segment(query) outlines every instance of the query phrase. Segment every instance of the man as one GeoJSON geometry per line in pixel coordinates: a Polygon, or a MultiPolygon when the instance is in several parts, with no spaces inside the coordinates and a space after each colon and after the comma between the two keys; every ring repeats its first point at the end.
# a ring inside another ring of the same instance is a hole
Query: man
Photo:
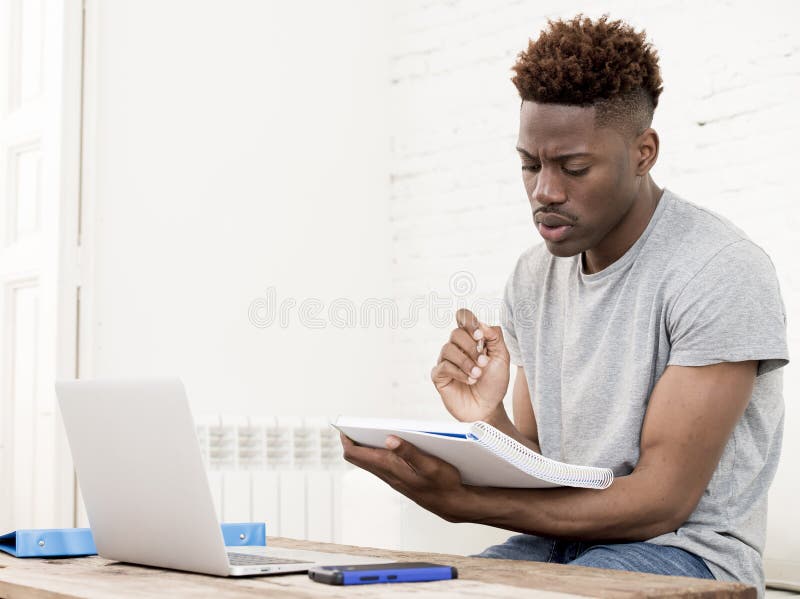
{"type": "Polygon", "coordinates": [[[522,98],[518,144],[523,179],[536,227],[545,241],[522,253],[505,290],[506,317],[503,328],[483,325],[467,310],[458,311],[458,323],[431,374],[447,409],[460,421],[485,420],[545,456],[566,462],[612,468],[617,478],[608,490],[475,488],[463,485],[455,468],[392,436],[385,450],[359,447],[343,436],[345,459],[372,472],[428,510],[451,522],[478,522],[523,533],[484,551],[480,556],[532,560],[744,582],[764,588],[761,554],[764,545],[767,492],[778,462],[783,425],[782,366],[788,362],[784,309],[774,269],[768,256],[727,220],[658,187],[649,174],[658,157],[659,139],[650,124],[662,88],[656,53],[631,26],[604,18],[594,21],[581,17],[553,23],[519,56],[513,80],[522,98]],[[517,370],[513,394],[514,423],[502,408],[512,363],[517,370]],[[479,355],[476,341],[483,337],[487,350],[479,355]]]}

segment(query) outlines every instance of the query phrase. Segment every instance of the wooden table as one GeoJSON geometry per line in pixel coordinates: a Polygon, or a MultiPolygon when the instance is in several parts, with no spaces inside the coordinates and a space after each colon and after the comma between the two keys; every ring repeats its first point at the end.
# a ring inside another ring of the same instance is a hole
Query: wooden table
{"type": "Polygon", "coordinates": [[[366,597],[426,596],[448,598],[468,598],[519,599],[523,597],[558,599],[570,597],[669,597],[714,599],[731,598],[756,598],[755,588],[736,583],[724,583],[692,578],[659,576],[572,566],[377,549],[301,541],[283,538],[268,538],[269,545],[384,557],[389,561],[428,561],[456,566],[460,572],[457,580],[407,584],[386,584],[340,587],[314,583],[304,573],[231,579],[131,565],[95,557],[60,559],[17,559],[0,552],[0,598],[15,599],[97,598],[122,597],[234,598],[238,599],[279,596],[289,599],[319,597],[343,598],[366,597]]]}

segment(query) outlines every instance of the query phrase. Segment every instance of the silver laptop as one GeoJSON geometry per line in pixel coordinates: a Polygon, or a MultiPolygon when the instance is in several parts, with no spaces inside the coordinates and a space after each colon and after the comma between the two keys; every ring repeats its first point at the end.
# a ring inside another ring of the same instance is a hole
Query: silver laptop
{"type": "Polygon", "coordinates": [[[350,555],[266,547],[225,547],[184,387],[179,380],[79,380],[56,382],[56,391],[89,521],[99,555],[113,560],[223,576],[243,576],[305,571],[317,565],[349,565],[386,562],[382,559],[350,555]]]}

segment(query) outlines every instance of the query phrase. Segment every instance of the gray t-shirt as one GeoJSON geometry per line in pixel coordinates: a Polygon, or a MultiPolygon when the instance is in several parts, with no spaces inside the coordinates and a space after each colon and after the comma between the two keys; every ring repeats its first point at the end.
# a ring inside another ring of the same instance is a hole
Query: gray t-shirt
{"type": "Polygon", "coordinates": [[[764,580],[761,555],[765,544],[767,493],[779,460],[784,416],[781,367],[788,362],[785,312],[774,268],[766,253],[726,219],[665,190],[644,233],[622,257],[599,273],[584,274],[580,255],[564,258],[553,256],[542,242],[523,252],[506,286],[503,331],[513,364],[524,366],[538,428],[542,455],[566,462],[612,468],[616,477],[630,474],[638,462],[642,424],[651,392],[668,365],[696,366],[750,360],[760,360],[751,400],[727,444],[712,479],[692,515],[677,531],[652,538],[648,542],[682,548],[703,558],[717,579],[741,581],[756,586],[763,594],[764,580]]]}

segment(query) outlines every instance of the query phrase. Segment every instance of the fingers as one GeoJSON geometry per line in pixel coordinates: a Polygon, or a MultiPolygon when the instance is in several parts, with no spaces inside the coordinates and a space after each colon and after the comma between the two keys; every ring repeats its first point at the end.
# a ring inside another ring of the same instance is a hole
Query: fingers
{"type": "Polygon", "coordinates": [[[450,342],[444,345],[441,351],[436,365],[431,372],[431,378],[437,388],[441,389],[449,384],[454,380],[471,385],[475,383],[482,374],[482,368],[488,364],[489,358],[479,350],[478,340],[484,337],[482,326],[472,312],[466,309],[461,309],[455,314],[460,327],[451,331],[450,342]]]}
{"type": "Polygon", "coordinates": [[[479,325],[479,321],[475,315],[470,310],[463,308],[456,311],[456,319],[458,326],[466,331],[471,338],[478,339],[480,337],[473,337],[475,331],[480,329],[479,325]]]}
{"type": "Polygon", "coordinates": [[[475,379],[479,378],[483,372],[476,362],[453,343],[448,343],[443,348],[440,357],[440,361],[446,361],[451,363],[457,367],[468,377],[475,379]]]}
{"type": "Polygon", "coordinates": [[[460,350],[474,361],[479,357],[479,354],[476,341],[472,335],[462,328],[456,328],[451,332],[450,339],[450,343],[454,344],[460,350]]]}
{"type": "Polygon", "coordinates": [[[423,477],[429,478],[434,476],[438,470],[439,464],[439,460],[420,450],[413,445],[395,436],[389,436],[386,441],[386,445],[392,452],[406,463],[414,472],[423,477]]]}
{"type": "Polygon", "coordinates": [[[452,331],[450,337],[450,342],[443,347],[437,362],[449,361],[464,372],[468,377],[477,378],[481,376],[481,368],[488,364],[488,357],[479,352],[475,339],[464,328],[457,328],[452,331]]]}
{"type": "MultiPolygon", "coordinates": [[[[475,353],[479,355],[484,353],[484,347],[485,343],[484,338],[489,327],[478,320],[474,313],[467,309],[461,308],[456,313],[456,319],[459,327],[467,333],[469,340],[469,344],[475,346],[475,353]]],[[[485,366],[485,364],[479,363],[479,366],[485,366]]],[[[487,358],[484,362],[488,362],[487,358]]]]}
{"type": "Polygon", "coordinates": [[[473,312],[465,308],[462,308],[456,311],[456,320],[459,327],[463,328],[471,335],[479,328],[479,321],[473,312]]]}
{"type": "Polygon", "coordinates": [[[431,370],[431,379],[436,387],[441,390],[455,380],[470,385],[474,384],[483,374],[483,370],[489,363],[491,358],[498,357],[508,363],[510,359],[500,326],[491,326],[481,323],[470,309],[461,308],[456,313],[456,319],[459,327],[451,332],[450,342],[443,346],[437,361],[437,365],[431,370]]]}
{"type": "Polygon", "coordinates": [[[365,469],[372,470],[367,466],[381,464],[385,459],[383,456],[386,452],[382,450],[358,445],[351,440],[347,436],[340,432],[340,438],[343,448],[343,456],[346,461],[365,469]]]}
{"type": "Polygon", "coordinates": [[[437,389],[441,389],[450,384],[454,380],[470,385],[474,384],[477,379],[467,375],[458,367],[450,361],[444,360],[432,369],[431,374],[432,381],[437,389]]]}
{"type": "Polygon", "coordinates": [[[341,432],[340,437],[344,451],[343,456],[346,461],[367,471],[377,476],[388,484],[396,488],[400,484],[411,484],[418,481],[418,473],[424,470],[428,471],[432,458],[418,451],[412,446],[393,436],[389,438],[396,440],[403,453],[399,455],[394,450],[394,445],[386,445],[391,450],[359,446],[341,432]],[[408,456],[407,460],[402,456],[408,456]]]}
{"type": "Polygon", "coordinates": [[[487,354],[491,357],[500,357],[507,361],[510,359],[509,353],[503,337],[501,326],[489,326],[481,323],[481,329],[483,332],[487,350],[487,354]]]}

